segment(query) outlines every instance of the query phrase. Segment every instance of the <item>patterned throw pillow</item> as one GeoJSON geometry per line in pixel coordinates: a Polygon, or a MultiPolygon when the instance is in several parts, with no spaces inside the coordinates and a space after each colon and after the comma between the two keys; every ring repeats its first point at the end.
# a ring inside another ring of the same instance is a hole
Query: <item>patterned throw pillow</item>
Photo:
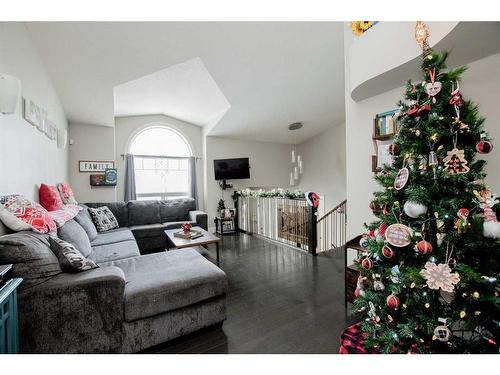
{"type": "Polygon", "coordinates": [[[55,233],[57,229],[56,224],[46,209],[39,204],[28,199],[21,195],[10,195],[6,196],[0,197],[0,204],[2,204],[4,209],[12,215],[8,215],[4,212],[2,215],[3,210],[0,210],[1,220],[9,229],[16,231],[30,229],[40,233],[55,233]]]}
{"type": "Polygon", "coordinates": [[[63,203],[66,204],[78,204],[78,203],[75,198],[71,186],[67,183],[59,183],[57,186],[59,193],[63,203]]]}
{"type": "Polygon", "coordinates": [[[120,227],[115,216],[107,206],[103,206],[96,208],[88,208],[98,232],[103,232],[120,227]]]}
{"type": "Polygon", "coordinates": [[[83,208],[77,205],[69,204],[65,205],[64,205],[62,209],[54,211],[50,211],[49,214],[52,217],[56,224],[57,228],[59,228],[65,224],[68,221],[74,218],[83,208]]]}
{"type": "Polygon", "coordinates": [[[54,253],[58,258],[61,269],[66,272],[77,272],[84,271],[100,267],[93,261],[84,257],[73,245],[56,237],[50,236],[50,244],[51,248],[54,253]]]}
{"type": "Polygon", "coordinates": [[[58,190],[55,185],[51,185],[41,184],[39,190],[39,201],[42,206],[49,211],[53,211],[62,209],[64,205],[58,190]]]}

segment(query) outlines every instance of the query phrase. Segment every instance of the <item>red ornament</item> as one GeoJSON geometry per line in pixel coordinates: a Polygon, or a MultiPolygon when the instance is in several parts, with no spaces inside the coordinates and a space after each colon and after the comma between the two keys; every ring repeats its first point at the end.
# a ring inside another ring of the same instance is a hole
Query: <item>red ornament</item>
{"type": "Polygon", "coordinates": [[[451,93],[451,97],[449,101],[449,104],[458,106],[462,106],[463,104],[463,100],[460,93],[459,88],[458,88],[451,93]]]}
{"type": "Polygon", "coordinates": [[[361,263],[361,265],[364,269],[369,270],[372,268],[373,268],[373,264],[372,260],[368,258],[364,258],[361,263]]]}
{"type": "Polygon", "coordinates": [[[485,140],[481,140],[476,146],[476,149],[478,153],[483,154],[488,154],[493,148],[493,146],[491,142],[485,140]]]}
{"type": "Polygon", "coordinates": [[[387,215],[388,213],[388,206],[387,201],[385,204],[384,202],[383,210],[382,210],[384,215],[387,215]]]}
{"type": "Polygon", "coordinates": [[[419,108],[417,106],[413,106],[407,110],[406,113],[409,117],[416,117],[418,116],[418,112],[419,108]]]}
{"type": "Polygon", "coordinates": [[[388,148],[389,153],[392,155],[398,155],[400,152],[400,148],[397,144],[391,143],[388,148]]]}
{"type": "Polygon", "coordinates": [[[422,117],[428,115],[431,109],[431,106],[428,104],[424,104],[418,108],[418,116],[422,117]]]}
{"type": "Polygon", "coordinates": [[[388,226],[386,223],[382,223],[378,228],[378,235],[383,236],[385,235],[386,230],[388,226]]]}
{"type": "Polygon", "coordinates": [[[374,238],[375,237],[375,233],[374,229],[369,229],[366,234],[371,238],[374,238]]]}
{"type": "Polygon", "coordinates": [[[384,245],[382,249],[382,253],[385,258],[389,259],[393,257],[394,256],[394,252],[393,249],[386,245],[384,245]]]}
{"type": "Polygon", "coordinates": [[[392,309],[396,309],[400,306],[400,302],[398,297],[396,295],[392,294],[387,297],[386,302],[387,306],[392,309]]]}
{"type": "Polygon", "coordinates": [[[418,242],[416,246],[417,250],[423,255],[426,255],[432,253],[433,248],[431,244],[427,241],[423,240],[419,242],[418,242]]]}

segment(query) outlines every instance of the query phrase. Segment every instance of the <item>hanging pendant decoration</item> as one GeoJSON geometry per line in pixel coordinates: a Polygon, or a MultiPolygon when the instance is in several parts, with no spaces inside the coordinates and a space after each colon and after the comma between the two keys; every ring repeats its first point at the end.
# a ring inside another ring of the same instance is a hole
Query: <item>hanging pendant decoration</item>
{"type": "Polygon", "coordinates": [[[429,75],[431,82],[427,83],[426,84],[424,88],[426,93],[431,97],[432,97],[433,103],[436,103],[435,96],[441,91],[442,87],[442,86],[441,82],[437,81],[435,81],[436,75],[436,70],[435,68],[431,70],[429,70],[429,75]]]}
{"type": "Polygon", "coordinates": [[[399,191],[405,187],[408,181],[409,177],[409,172],[408,168],[404,167],[398,171],[394,183],[394,188],[399,191]]]}
{"type": "Polygon", "coordinates": [[[468,162],[465,158],[464,150],[460,150],[456,147],[447,152],[447,156],[443,159],[444,165],[444,169],[449,173],[453,175],[458,174],[464,174],[469,172],[470,168],[467,166],[468,162]]]}
{"type": "Polygon", "coordinates": [[[411,241],[411,229],[405,225],[397,223],[398,224],[393,224],[389,226],[386,230],[385,235],[386,241],[391,245],[398,247],[405,247],[409,245],[411,241]]]}

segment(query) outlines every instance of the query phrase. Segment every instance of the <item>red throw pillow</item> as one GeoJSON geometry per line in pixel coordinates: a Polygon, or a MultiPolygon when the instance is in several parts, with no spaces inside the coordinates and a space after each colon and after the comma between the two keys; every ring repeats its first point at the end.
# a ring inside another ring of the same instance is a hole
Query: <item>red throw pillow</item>
{"type": "Polygon", "coordinates": [[[3,216],[2,220],[6,226],[13,230],[25,230],[29,227],[33,230],[40,233],[56,233],[57,229],[54,221],[47,210],[37,203],[29,200],[21,195],[11,195],[0,197],[0,204],[2,204],[4,209],[3,211],[7,211],[11,214],[5,221],[3,216]]]}
{"type": "Polygon", "coordinates": [[[39,199],[40,203],[45,209],[49,211],[53,211],[62,209],[64,205],[62,201],[61,197],[55,185],[51,185],[41,184],[39,190],[39,199]]]}
{"type": "Polygon", "coordinates": [[[59,183],[57,186],[58,189],[63,203],[66,204],[78,204],[78,203],[75,198],[71,186],[67,183],[59,183]]]}

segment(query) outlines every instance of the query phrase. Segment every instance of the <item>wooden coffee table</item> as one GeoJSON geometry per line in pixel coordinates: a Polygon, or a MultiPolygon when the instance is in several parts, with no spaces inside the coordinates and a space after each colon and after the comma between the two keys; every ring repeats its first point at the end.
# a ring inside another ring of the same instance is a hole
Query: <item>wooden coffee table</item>
{"type": "MultiPolygon", "coordinates": [[[[178,232],[182,229],[179,228],[175,229],[169,229],[164,231],[169,240],[173,243],[175,249],[179,249],[198,246],[202,246],[212,244],[216,244],[217,264],[219,266],[219,244],[220,238],[205,230],[200,227],[192,227],[192,230],[196,230],[202,232],[203,236],[193,239],[186,239],[175,236],[174,233],[178,232]]],[[[169,250],[170,243],[171,242],[167,241],[167,250],[169,250]]]]}

